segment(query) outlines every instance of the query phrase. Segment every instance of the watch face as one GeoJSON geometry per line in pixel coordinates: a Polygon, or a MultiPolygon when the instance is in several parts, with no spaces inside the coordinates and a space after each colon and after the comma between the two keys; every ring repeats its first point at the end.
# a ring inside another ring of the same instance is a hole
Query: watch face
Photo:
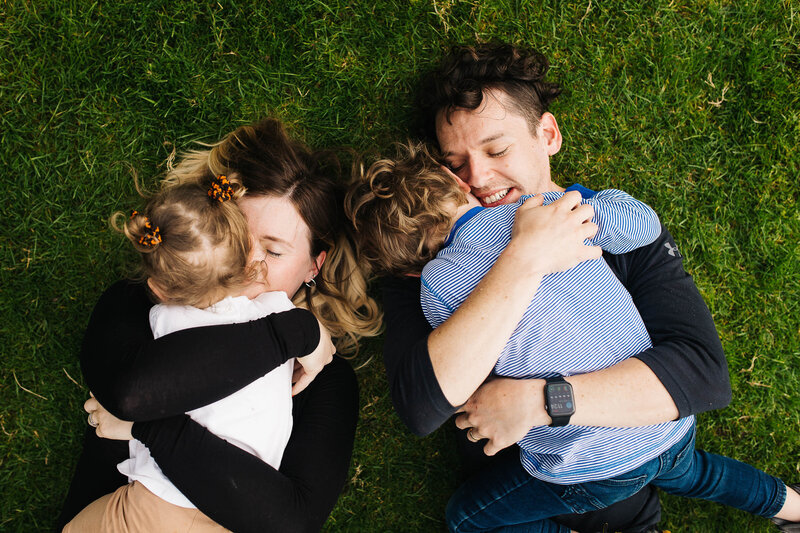
{"type": "Polygon", "coordinates": [[[549,408],[549,414],[552,416],[566,416],[574,414],[574,410],[573,395],[571,385],[563,382],[558,384],[548,384],[546,389],[547,393],[547,404],[549,408]]]}

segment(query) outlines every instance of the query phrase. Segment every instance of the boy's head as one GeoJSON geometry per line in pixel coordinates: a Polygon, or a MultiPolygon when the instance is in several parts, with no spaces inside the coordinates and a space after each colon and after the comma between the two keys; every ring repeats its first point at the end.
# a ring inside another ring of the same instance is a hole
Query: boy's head
{"type": "Polygon", "coordinates": [[[156,296],[164,303],[205,307],[242,289],[257,273],[250,261],[252,242],[245,217],[233,199],[241,196],[245,191],[235,180],[232,184],[225,176],[209,177],[198,182],[189,182],[167,186],[150,198],[142,213],[136,211],[121,224],[121,212],[112,219],[112,223],[124,233],[141,255],[143,275],[156,296]]]}
{"type": "Polygon", "coordinates": [[[419,274],[425,264],[433,258],[444,243],[453,224],[457,208],[467,203],[466,193],[462,190],[454,177],[446,172],[423,143],[410,143],[399,145],[396,159],[383,159],[375,162],[365,171],[362,164],[355,168],[353,182],[345,198],[345,212],[354,226],[359,256],[368,263],[374,274],[397,275],[419,274]]]}

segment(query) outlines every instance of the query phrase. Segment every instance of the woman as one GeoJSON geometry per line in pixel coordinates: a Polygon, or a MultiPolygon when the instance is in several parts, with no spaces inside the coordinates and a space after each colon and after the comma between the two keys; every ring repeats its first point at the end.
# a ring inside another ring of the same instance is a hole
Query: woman
{"type": "MultiPolygon", "coordinates": [[[[90,319],[79,359],[87,382],[99,402],[120,418],[133,421],[132,436],[145,443],[165,474],[200,510],[225,527],[238,531],[319,531],[339,496],[349,468],[358,409],[357,383],[347,362],[337,358],[316,376],[298,376],[302,381],[314,380],[293,399],[294,426],[279,471],[213,435],[182,413],[232,394],[319,340],[319,324],[309,313],[297,309],[248,323],[192,329],[153,340],[147,316],[152,303],[142,282],[121,281],[102,295],[90,319]]],[[[237,175],[249,192],[240,205],[261,252],[254,259],[267,262],[269,285],[294,293],[294,304],[310,309],[338,341],[339,351],[353,346],[357,336],[377,334],[380,317],[374,302],[366,295],[364,279],[354,262],[351,246],[342,229],[338,189],[326,172],[323,156],[288,138],[279,122],[270,119],[237,129],[210,150],[191,152],[166,178],[174,182],[195,180],[207,173],[237,175]],[[305,279],[309,270],[319,272],[313,279],[305,279]]],[[[98,439],[91,427],[58,526],[62,526],[87,504],[128,481],[116,471],[116,464],[127,457],[127,442],[98,439]]],[[[90,422],[107,419],[98,404],[90,402],[90,422]]]]}

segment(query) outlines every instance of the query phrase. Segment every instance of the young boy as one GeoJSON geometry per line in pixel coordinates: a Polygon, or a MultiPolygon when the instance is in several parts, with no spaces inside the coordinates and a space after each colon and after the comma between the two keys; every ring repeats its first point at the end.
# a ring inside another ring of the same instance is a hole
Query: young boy
{"type": "MultiPolygon", "coordinates": [[[[485,471],[462,486],[448,504],[448,522],[452,530],[486,530],[523,523],[529,532],[558,527],[546,517],[602,508],[633,494],[651,481],[669,492],[711,499],[764,516],[793,520],[800,518],[800,498],[779,480],[738,461],[694,450],[694,417],[651,426],[622,428],[568,426],[574,403],[569,385],[562,377],[607,368],[651,346],[650,339],[631,298],[602,258],[544,278],[528,309],[497,360],[494,373],[501,376],[546,379],[552,426],[532,428],[519,443],[523,475],[485,471]]],[[[433,328],[444,322],[467,297],[509,242],[516,210],[526,199],[487,209],[461,190],[454,177],[446,172],[422,145],[408,145],[397,160],[381,160],[372,165],[351,188],[345,205],[358,233],[359,252],[377,274],[422,275],[422,309],[433,328]]],[[[651,208],[618,190],[594,192],[576,185],[584,200],[594,208],[598,234],[590,242],[611,253],[624,253],[653,242],[660,232],[659,220],[651,208]]],[[[545,205],[559,198],[563,192],[543,192],[545,205]]]]}

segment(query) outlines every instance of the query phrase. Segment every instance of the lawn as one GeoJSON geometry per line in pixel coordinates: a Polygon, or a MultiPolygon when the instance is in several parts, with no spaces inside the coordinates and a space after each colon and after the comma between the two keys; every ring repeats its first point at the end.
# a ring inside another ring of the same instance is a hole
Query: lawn
{"type": "MultiPolygon", "coordinates": [[[[551,160],[557,182],[621,188],[653,206],[672,233],[714,317],[728,358],[734,400],[728,408],[699,416],[699,447],[751,463],[789,481],[800,482],[800,331],[800,216],[798,210],[800,151],[800,4],[795,0],[689,0],[552,2],[423,0],[256,2],[3,0],[0,4],[0,163],[4,200],[0,200],[0,531],[48,531],[52,526],[74,468],[86,419],[81,407],[88,394],[76,359],[82,333],[95,300],[108,284],[130,272],[134,257],[106,222],[111,213],[140,206],[131,176],[133,169],[149,184],[158,180],[170,155],[216,139],[237,126],[267,115],[280,117],[296,135],[316,147],[353,147],[361,151],[383,151],[412,132],[415,82],[453,44],[499,40],[536,45],[552,60],[552,76],[567,88],[552,108],[564,136],[563,149],[551,160]]],[[[376,356],[360,373],[361,415],[349,482],[325,529],[332,531],[441,531],[444,504],[461,477],[448,427],[423,440],[409,435],[391,409],[377,341],[368,341],[361,357],[376,356]]],[[[714,504],[664,497],[664,527],[676,532],[768,532],[767,522],[714,504]]]]}

